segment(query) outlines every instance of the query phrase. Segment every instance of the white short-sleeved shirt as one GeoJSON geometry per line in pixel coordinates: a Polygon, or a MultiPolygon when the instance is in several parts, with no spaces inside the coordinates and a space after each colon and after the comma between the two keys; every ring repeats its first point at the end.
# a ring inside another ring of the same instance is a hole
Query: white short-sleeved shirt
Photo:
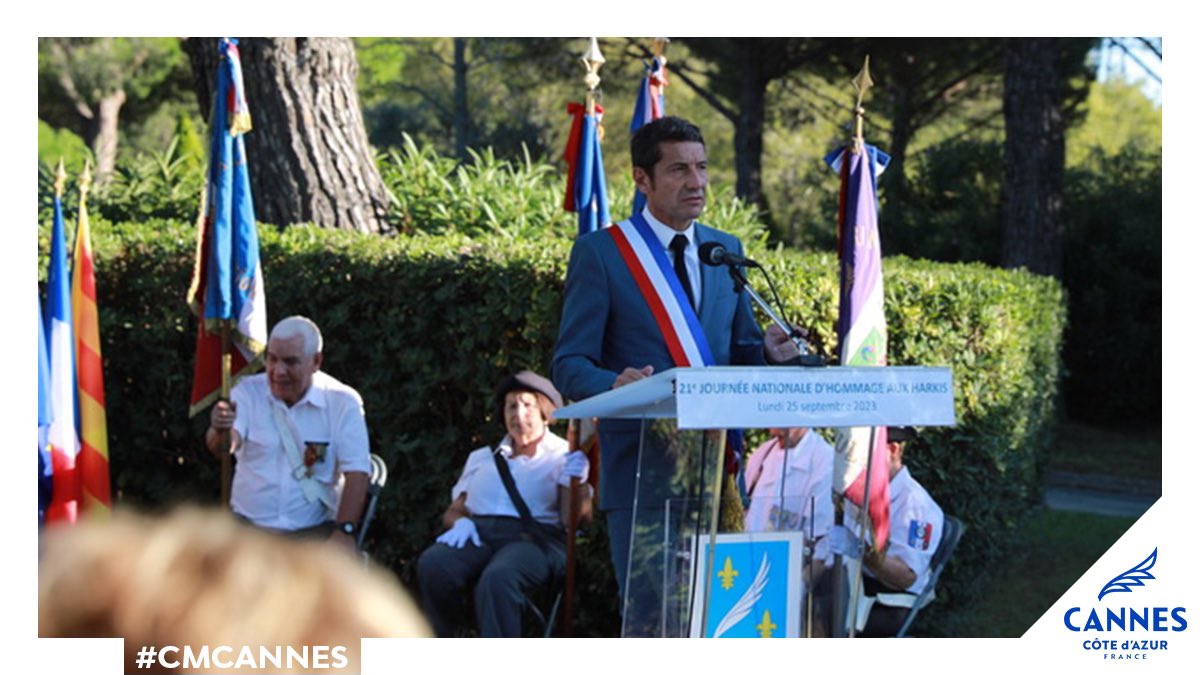
{"type": "MultiPolygon", "coordinates": [[[[567,441],[547,430],[539,443],[533,456],[513,456],[511,439],[507,435],[496,448],[506,458],[517,490],[528,506],[533,519],[554,525],[560,521],[558,506],[558,481],[568,453],[567,441]]],[[[460,477],[451,490],[451,501],[456,500],[461,494],[466,493],[466,508],[471,515],[521,517],[503,484],[492,457],[493,449],[485,446],[471,452],[460,477]]]]}
{"type": "MultiPolygon", "coordinates": [[[[745,515],[745,530],[750,532],[799,530],[811,507],[813,520],[812,533],[819,539],[814,557],[832,563],[832,554],[825,538],[833,525],[832,478],[834,449],[816,431],[808,430],[794,448],[785,452],[781,443],[773,438],[757,448],[747,459],[746,481],[750,489],[750,503],[745,515]],[[787,457],[787,471],[783,472],[785,453],[787,457]],[[781,482],[783,494],[782,505],[780,498],[781,482]]],[[[809,533],[806,525],[803,532],[809,533]]]]}
{"type": "Polygon", "coordinates": [[[279,407],[298,434],[300,454],[311,459],[312,475],[329,501],[336,504],[339,479],[346,471],[370,473],[369,444],[361,397],[355,390],[318,370],[309,388],[296,404],[289,407],[271,394],[265,372],[244,378],[230,392],[237,409],[234,427],[242,440],[234,455],[237,460],[230,500],[232,510],[258,526],[289,531],[313,526],[333,519],[336,513],[320,499],[308,502],[298,480],[293,477],[293,465],[278,432],[272,406],[279,407]]]}
{"type": "MultiPolygon", "coordinates": [[[[914,583],[904,590],[910,593],[919,593],[928,582],[930,562],[940,542],[944,523],[943,511],[920,484],[913,478],[905,466],[889,482],[889,538],[887,556],[899,558],[917,575],[914,583]]],[[[869,571],[864,569],[864,574],[870,575],[869,571]]]]}

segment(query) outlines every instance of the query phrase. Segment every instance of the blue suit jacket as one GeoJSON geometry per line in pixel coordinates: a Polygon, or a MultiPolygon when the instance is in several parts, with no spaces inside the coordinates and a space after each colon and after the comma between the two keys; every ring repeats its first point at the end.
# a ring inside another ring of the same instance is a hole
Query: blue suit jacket
{"type": "MultiPolygon", "coordinates": [[[[552,364],[552,380],[565,397],[579,401],[611,389],[618,374],[627,367],[638,368],[651,364],[658,373],[675,366],[657,325],[610,233],[601,230],[579,238],[573,246],[565,283],[563,313],[552,364]]],[[[699,319],[717,365],[764,365],[763,335],[754,318],[749,299],[745,293],[734,294],[732,281],[726,268],[702,265],[699,319]]],[[[632,504],[640,423],[634,421],[600,420],[601,465],[600,500],[603,509],[626,508],[632,504]]],[[[737,238],[697,223],[695,232],[696,246],[712,240],[740,255],[744,249],[737,238]]]]}

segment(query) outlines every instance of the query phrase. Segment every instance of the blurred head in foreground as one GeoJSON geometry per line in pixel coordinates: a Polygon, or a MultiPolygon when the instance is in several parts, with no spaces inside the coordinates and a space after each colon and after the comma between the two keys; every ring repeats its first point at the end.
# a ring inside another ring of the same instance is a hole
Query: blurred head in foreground
{"type": "Polygon", "coordinates": [[[397,583],[383,572],[364,569],[360,561],[344,552],[312,542],[288,540],[257,531],[234,520],[228,512],[184,508],[165,517],[151,517],[119,512],[108,522],[82,522],[73,527],[45,531],[39,567],[39,637],[124,637],[127,653],[146,645],[305,645],[345,645],[357,657],[360,637],[422,637],[431,635],[424,619],[397,583]]]}

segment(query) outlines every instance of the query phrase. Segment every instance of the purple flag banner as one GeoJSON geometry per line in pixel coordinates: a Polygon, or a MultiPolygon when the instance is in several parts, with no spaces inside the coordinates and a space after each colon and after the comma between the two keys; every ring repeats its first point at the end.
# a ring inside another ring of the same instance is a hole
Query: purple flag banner
{"type": "MultiPolygon", "coordinates": [[[[857,143],[830,154],[825,161],[840,174],[839,224],[840,296],[837,328],[839,343],[839,364],[847,366],[886,366],[887,346],[882,269],[876,195],[876,179],[891,157],[870,145],[857,143]]],[[[869,512],[876,545],[881,546],[887,541],[889,528],[889,479],[886,429],[876,429],[873,452],[870,427],[838,428],[836,443],[833,489],[861,508],[866,492],[870,493],[869,512]],[[870,487],[866,485],[868,464],[870,464],[870,487]]]]}

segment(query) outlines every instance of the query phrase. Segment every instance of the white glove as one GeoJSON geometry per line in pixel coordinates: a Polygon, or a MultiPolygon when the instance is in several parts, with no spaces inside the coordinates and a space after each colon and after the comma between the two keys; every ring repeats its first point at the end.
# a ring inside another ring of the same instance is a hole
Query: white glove
{"type": "Polygon", "coordinates": [[[569,487],[572,478],[579,478],[581,483],[587,480],[589,472],[589,462],[586,454],[582,451],[576,450],[568,455],[563,466],[559,479],[558,484],[569,487]]]}
{"type": "Polygon", "coordinates": [[[848,558],[859,559],[862,554],[862,543],[850,530],[843,526],[835,526],[831,528],[828,538],[830,548],[836,553],[848,558]]]}
{"type": "Polygon", "coordinates": [[[481,540],[478,533],[475,525],[469,517],[461,517],[455,520],[451,527],[436,539],[437,542],[444,544],[453,548],[464,548],[468,539],[477,546],[482,546],[481,540]]]}

